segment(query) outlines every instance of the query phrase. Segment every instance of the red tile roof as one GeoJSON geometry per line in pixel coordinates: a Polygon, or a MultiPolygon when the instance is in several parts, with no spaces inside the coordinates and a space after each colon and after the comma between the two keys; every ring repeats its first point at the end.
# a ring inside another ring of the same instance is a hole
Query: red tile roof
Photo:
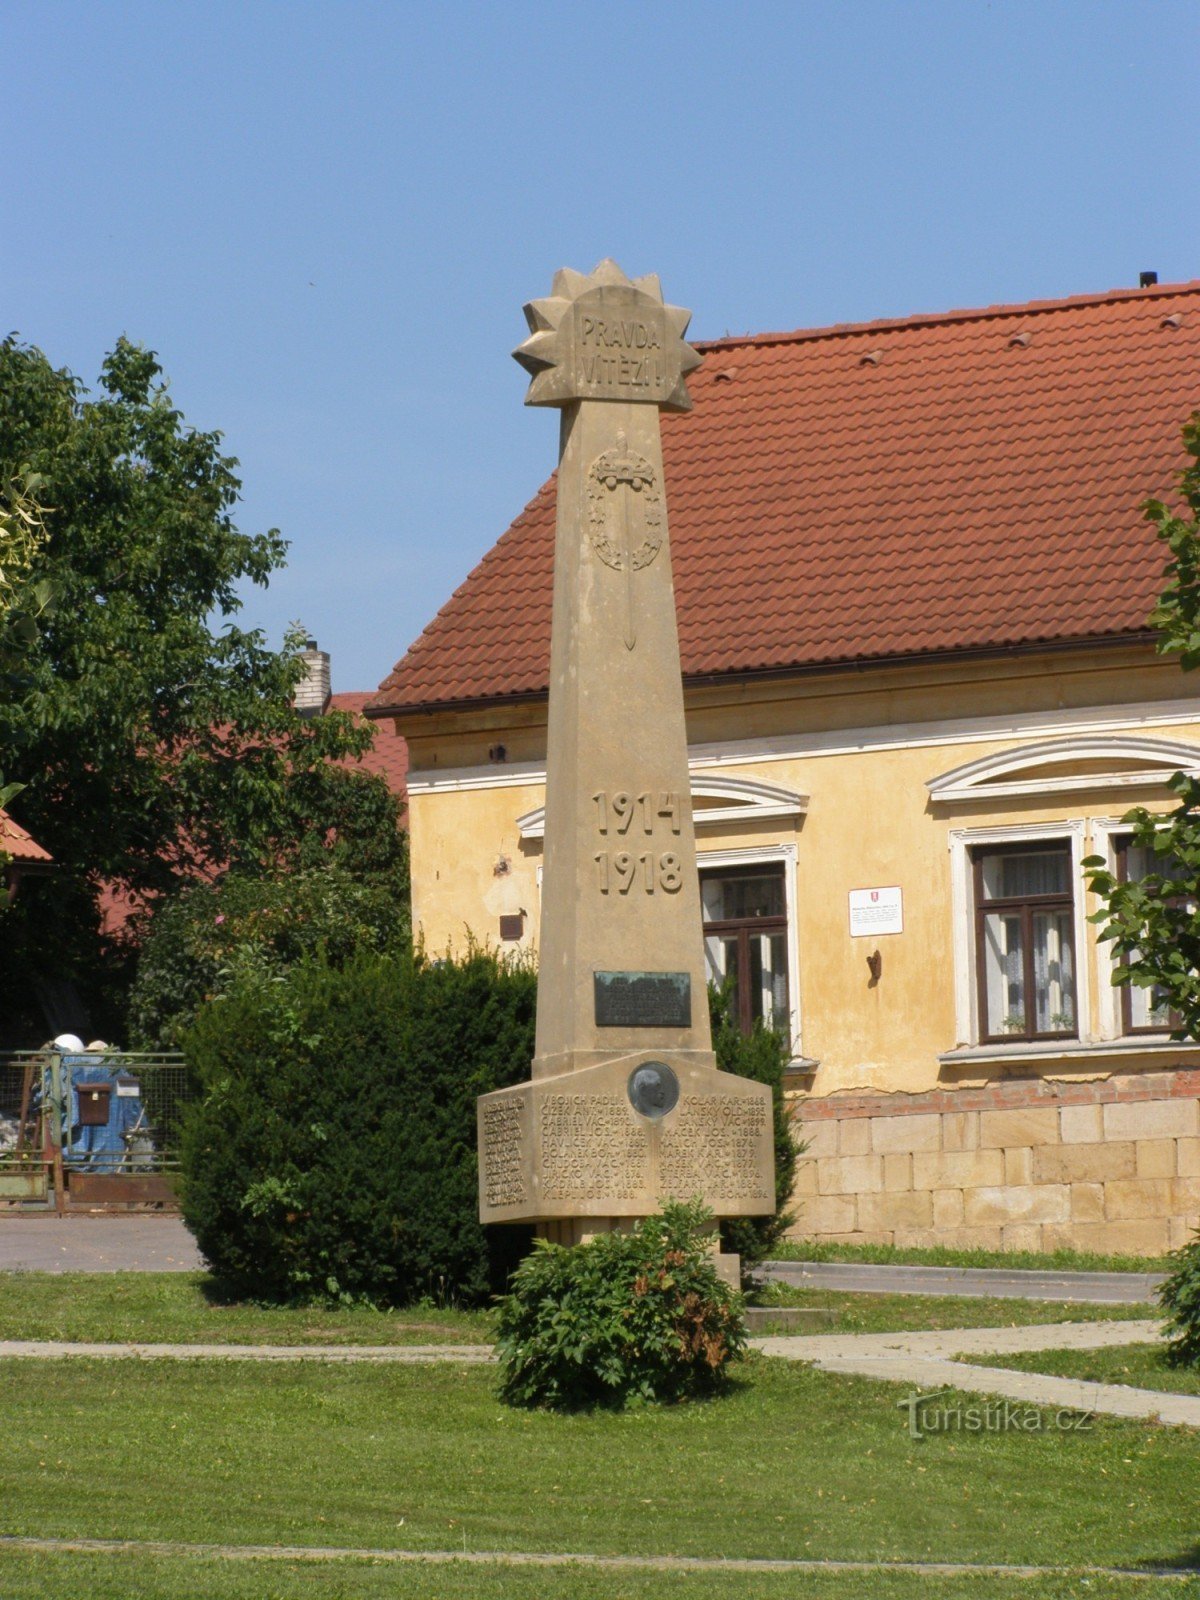
{"type": "MultiPolygon", "coordinates": [[[[343,765],[382,775],[388,783],[389,788],[403,800],[406,796],[406,782],[408,762],[407,746],[404,739],[395,734],[389,723],[374,723],[374,745],[359,762],[345,761],[343,765]]],[[[360,714],[372,696],[366,692],[333,693],[330,698],[330,709],[360,714]]]]}
{"type": "MultiPolygon", "coordinates": [[[[702,343],[707,360],[689,382],[695,410],[661,419],[684,677],[793,670],[935,653],[981,651],[1141,633],[1162,581],[1164,552],[1138,510],[1145,496],[1170,492],[1181,457],[1180,426],[1200,401],[1200,283],[702,343]]],[[[369,702],[371,712],[545,693],[548,679],[554,498],[551,479],[442,608],[369,702]]]]}
{"type": "Polygon", "coordinates": [[[34,841],[32,837],[4,811],[0,809],[0,854],[7,854],[14,862],[33,863],[50,863],[53,859],[48,851],[34,841]]]}

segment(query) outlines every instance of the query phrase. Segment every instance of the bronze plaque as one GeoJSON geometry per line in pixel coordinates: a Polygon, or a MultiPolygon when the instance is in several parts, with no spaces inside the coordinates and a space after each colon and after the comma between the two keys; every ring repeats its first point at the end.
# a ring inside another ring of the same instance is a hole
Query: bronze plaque
{"type": "Polygon", "coordinates": [[[687,1029],[691,1026],[690,974],[686,972],[617,972],[595,971],[594,976],[595,1023],[597,1027],[655,1027],[687,1029]]]}

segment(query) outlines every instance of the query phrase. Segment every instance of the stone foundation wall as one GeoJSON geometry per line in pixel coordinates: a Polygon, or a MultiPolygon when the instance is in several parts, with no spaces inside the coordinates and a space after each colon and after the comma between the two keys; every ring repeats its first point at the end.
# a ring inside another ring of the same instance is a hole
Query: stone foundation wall
{"type": "Polygon", "coordinates": [[[1084,1083],[1012,1078],[983,1088],[941,1090],[919,1095],[841,1095],[801,1100],[794,1106],[802,1137],[809,1145],[799,1164],[793,1202],[798,1214],[793,1236],[840,1241],[1044,1251],[1065,1247],[1109,1253],[1157,1254],[1181,1245],[1200,1222],[1200,1070],[1127,1074],[1084,1083]]]}

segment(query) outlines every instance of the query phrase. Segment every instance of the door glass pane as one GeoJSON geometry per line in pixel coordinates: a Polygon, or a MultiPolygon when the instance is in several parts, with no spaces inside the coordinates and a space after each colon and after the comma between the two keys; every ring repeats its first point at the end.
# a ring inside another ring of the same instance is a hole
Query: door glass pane
{"type": "Polygon", "coordinates": [[[1075,1004],[1074,956],[1070,913],[1065,911],[1035,911],[1032,918],[1035,997],[1035,1031],[1039,1033],[1072,1033],[1076,1030],[1075,1004]]]}
{"type": "Polygon", "coordinates": [[[991,1036],[1026,1032],[1026,1022],[1021,931],[1021,918],[1018,914],[990,913],[984,917],[984,952],[986,1007],[986,1033],[991,1036]]]}
{"type": "Polygon", "coordinates": [[[701,888],[704,920],[709,922],[762,917],[783,917],[785,913],[783,869],[766,869],[733,876],[707,876],[702,879],[701,888]]]}
{"type": "Polygon", "coordinates": [[[981,859],[984,900],[1029,897],[1035,895],[1070,892],[1070,846],[1063,845],[1035,851],[989,852],[981,859]]]}

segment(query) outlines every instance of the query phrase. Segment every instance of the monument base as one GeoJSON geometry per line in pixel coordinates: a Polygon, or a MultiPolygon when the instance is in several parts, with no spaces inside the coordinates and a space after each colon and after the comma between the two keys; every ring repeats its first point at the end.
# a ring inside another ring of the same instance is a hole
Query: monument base
{"type": "MultiPolygon", "coordinates": [[[[604,1233],[627,1231],[637,1224],[638,1217],[572,1217],[545,1221],[537,1225],[537,1234],[555,1244],[570,1247],[587,1242],[604,1233]]],[[[719,1246],[719,1238],[714,1227],[711,1252],[714,1267],[719,1279],[738,1292],[741,1287],[740,1253],[722,1251],[719,1246]]]]}
{"type": "Polygon", "coordinates": [[[770,1214],[774,1209],[772,1096],[769,1086],[716,1070],[708,1053],[646,1050],[609,1058],[606,1062],[554,1076],[544,1076],[483,1096],[478,1101],[480,1215],[482,1222],[568,1222],[595,1233],[656,1211],[665,1201],[699,1199],[718,1217],[770,1214]]]}

